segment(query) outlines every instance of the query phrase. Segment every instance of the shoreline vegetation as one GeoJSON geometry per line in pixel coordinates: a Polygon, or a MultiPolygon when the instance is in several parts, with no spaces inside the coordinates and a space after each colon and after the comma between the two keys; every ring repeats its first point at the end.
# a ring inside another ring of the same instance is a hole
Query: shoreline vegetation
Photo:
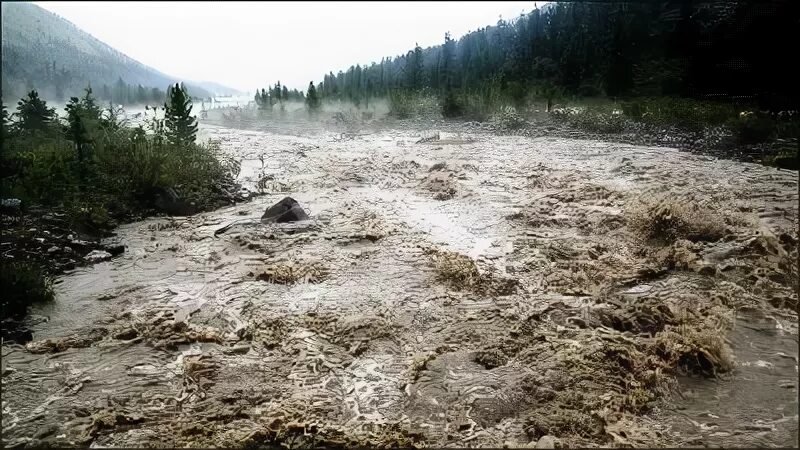
{"type": "Polygon", "coordinates": [[[89,87],[81,97],[72,97],[66,107],[66,119],[61,119],[34,90],[18,102],[15,112],[10,115],[3,104],[2,117],[2,203],[3,285],[8,291],[2,303],[4,319],[18,319],[24,316],[28,304],[53,299],[50,277],[81,264],[106,259],[125,250],[123,245],[102,245],[99,239],[112,236],[115,226],[157,214],[188,215],[245,200],[235,182],[235,165],[222,156],[214,143],[196,143],[197,119],[190,115],[192,103],[185,86],[177,84],[169,87],[160,117],[155,116],[145,124],[137,127],[129,126],[121,111],[112,106],[104,109],[98,105],[89,87]]]}

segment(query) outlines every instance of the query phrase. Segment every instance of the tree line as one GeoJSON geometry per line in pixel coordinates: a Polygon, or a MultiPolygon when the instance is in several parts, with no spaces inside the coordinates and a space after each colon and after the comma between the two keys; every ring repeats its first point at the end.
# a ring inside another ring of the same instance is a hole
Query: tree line
{"type": "Polygon", "coordinates": [[[162,98],[163,114],[151,117],[143,126],[129,127],[116,107],[102,108],[90,86],[81,97],[71,97],[65,108],[66,115],[62,119],[34,89],[18,102],[12,114],[2,104],[2,157],[0,161],[3,198],[16,197],[28,203],[56,206],[62,205],[74,213],[81,214],[81,205],[118,216],[152,207],[153,194],[158,188],[180,187],[185,195],[195,195],[198,207],[213,200],[216,186],[224,176],[224,171],[211,148],[196,144],[197,120],[191,114],[192,98],[183,84],[173,84],[167,88],[166,99],[162,98]]]}
{"type": "Polygon", "coordinates": [[[303,92],[296,89],[289,90],[285,85],[281,85],[279,80],[274,86],[270,85],[265,89],[263,88],[255,93],[254,99],[259,109],[265,110],[263,109],[271,110],[274,105],[279,104],[282,108],[284,102],[294,101],[299,102],[305,101],[305,96],[303,92]]]}
{"type": "Polygon", "coordinates": [[[800,41],[800,11],[796,2],[735,2],[717,0],[713,1],[619,2],[590,2],[552,3],[510,21],[500,20],[497,24],[471,32],[456,40],[447,33],[441,45],[423,49],[418,45],[406,54],[365,65],[356,64],[343,71],[325,74],[316,89],[321,99],[344,100],[367,106],[372,98],[389,96],[392,92],[427,92],[439,96],[444,109],[466,93],[485,94],[490,91],[516,104],[523,104],[531,95],[604,96],[619,98],[645,96],[670,96],[701,99],[749,99],[763,108],[782,109],[798,107],[798,88],[787,52],[791,42],[800,41]]]}

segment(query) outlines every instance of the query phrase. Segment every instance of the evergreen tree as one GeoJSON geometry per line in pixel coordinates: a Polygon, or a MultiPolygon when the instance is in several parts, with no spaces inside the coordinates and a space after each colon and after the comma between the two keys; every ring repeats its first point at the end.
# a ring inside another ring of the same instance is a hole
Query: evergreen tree
{"type": "Polygon", "coordinates": [[[314,112],[318,110],[321,106],[321,102],[317,94],[317,92],[313,82],[310,82],[309,85],[308,90],[305,97],[306,104],[310,112],[314,112]]]}
{"type": "Polygon", "coordinates": [[[407,82],[407,87],[412,90],[420,90],[423,86],[423,77],[424,69],[422,49],[417,43],[414,49],[408,53],[406,67],[405,69],[407,82]]]}
{"type": "Polygon", "coordinates": [[[126,83],[119,77],[114,86],[112,97],[112,101],[116,104],[126,104],[129,102],[127,97],[128,91],[126,83]]]}
{"type": "Polygon", "coordinates": [[[79,187],[83,190],[87,175],[87,169],[91,156],[91,147],[94,141],[95,134],[101,119],[101,109],[97,106],[93,97],[91,87],[87,87],[85,94],[82,98],[72,97],[66,107],[68,127],[68,134],[74,143],[77,152],[78,160],[78,171],[81,183],[79,187]]]}
{"type": "Polygon", "coordinates": [[[160,89],[156,88],[152,88],[150,93],[150,97],[149,100],[154,103],[159,103],[163,101],[165,97],[165,95],[160,89]]]}
{"type": "Polygon", "coordinates": [[[165,136],[168,142],[180,146],[184,146],[195,142],[198,125],[196,117],[191,116],[192,102],[190,97],[182,82],[181,83],[170,86],[167,93],[167,101],[164,105],[165,113],[164,125],[165,129],[165,136]]]}
{"type": "Polygon", "coordinates": [[[18,103],[16,115],[16,129],[22,132],[46,131],[54,121],[56,116],[54,108],[48,108],[45,101],[40,99],[36,90],[31,90],[26,98],[21,99],[18,103]]]}
{"type": "Polygon", "coordinates": [[[442,47],[440,68],[441,67],[441,83],[442,88],[441,97],[442,113],[444,117],[455,117],[461,115],[462,109],[457,100],[454,89],[455,73],[455,41],[451,40],[449,32],[445,34],[445,42],[442,47]]]}
{"type": "Polygon", "coordinates": [[[140,104],[146,103],[147,99],[147,94],[145,88],[140,83],[138,86],[137,84],[136,98],[136,102],[140,104]]]}
{"type": "Polygon", "coordinates": [[[0,106],[0,146],[6,139],[10,133],[10,120],[5,103],[0,106]]]}

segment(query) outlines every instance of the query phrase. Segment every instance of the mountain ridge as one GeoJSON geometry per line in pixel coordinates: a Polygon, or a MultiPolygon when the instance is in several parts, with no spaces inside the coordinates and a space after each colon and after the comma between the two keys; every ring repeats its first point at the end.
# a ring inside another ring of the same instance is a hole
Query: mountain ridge
{"type": "Polygon", "coordinates": [[[43,97],[58,101],[80,93],[90,83],[96,94],[101,94],[104,87],[110,88],[121,79],[124,83],[133,87],[140,85],[147,89],[154,88],[165,90],[169,84],[183,81],[193,96],[232,95],[239,94],[238,90],[214,82],[185,80],[164,73],[139,61],[108,45],[63,17],[30,3],[2,2],[2,87],[3,97],[18,98],[31,89],[37,89],[43,97]]]}

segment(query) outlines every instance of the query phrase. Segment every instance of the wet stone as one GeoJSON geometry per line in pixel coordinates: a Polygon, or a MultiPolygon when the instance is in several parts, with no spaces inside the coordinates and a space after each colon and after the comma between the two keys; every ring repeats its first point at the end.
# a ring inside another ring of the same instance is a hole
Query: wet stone
{"type": "Polygon", "coordinates": [[[250,346],[245,344],[241,345],[237,345],[231,348],[226,350],[226,353],[233,354],[245,354],[249,352],[250,350],[250,346]]]}
{"type": "Polygon", "coordinates": [[[114,335],[114,339],[123,340],[130,340],[135,338],[139,335],[137,331],[136,330],[132,328],[128,328],[119,332],[114,335]]]}
{"type": "Polygon", "coordinates": [[[286,197],[267,209],[261,218],[261,223],[285,223],[305,220],[309,220],[309,217],[296,200],[290,197],[286,197]]]}
{"type": "Polygon", "coordinates": [[[105,250],[113,256],[116,256],[123,253],[125,250],[125,246],[121,244],[117,244],[113,245],[105,246],[105,250]]]}
{"type": "Polygon", "coordinates": [[[545,435],[540,438],[537,442],[535,446],[536,449],[556,449],[558,442],[557,438],[550,435],[545,435]]]}
{"type": "Polygon", "coordinates": [[[112,254],[108,252],[101,250],[93,250],[84,257],[84,259],[90,262],[97,262],[107,260],[111,258],[112,254]]]}

